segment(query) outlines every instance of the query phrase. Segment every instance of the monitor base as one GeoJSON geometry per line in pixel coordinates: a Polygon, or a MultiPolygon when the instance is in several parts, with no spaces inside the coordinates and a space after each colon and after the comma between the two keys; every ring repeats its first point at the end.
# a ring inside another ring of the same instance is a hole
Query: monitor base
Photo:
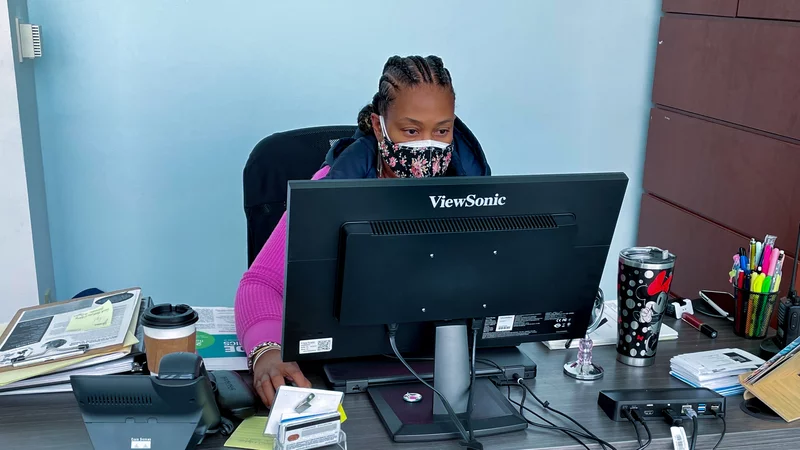
{"type": "MultiPolygon", "coordinates": [[[[419,442],[456,439],[461,437],[448,415],[434,415],[433,408],[435,394],[420,383],[368,387],[368,394],[381,420],[394,442],[419,442]],[[417,393],[422,395],[422,399],[414,404],[404,400],[405,393],[417,393]]],[[[488,379],[475,379],[474,390],[472,424],[477,437],[524,430],[528,427],[527,421],[519,415],[512,405],[488,379]]],[[[459,414],[462,424],[467,427],[466,414],[459,414]]]]}

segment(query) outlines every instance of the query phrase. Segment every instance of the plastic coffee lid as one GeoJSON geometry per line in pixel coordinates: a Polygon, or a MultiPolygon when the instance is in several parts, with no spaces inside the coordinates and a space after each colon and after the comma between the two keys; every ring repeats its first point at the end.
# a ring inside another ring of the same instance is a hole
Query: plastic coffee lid
{"type": "Polygon", "coordinates": [[[179,328],[194,324],[198,321],[198,314],[190,306],[183,304],[176,305],[166,304],[152,306],[144,313],[142,319],[142,325],[151,328],[179,328]]]}
{"type": "Polygon", "coordinates": [[[625,249],[620,252],[620,262],[626,265],[639,268],[650,269],[661,269],[673,267],[676,259],[675,255],[666,250],[650,246],[652,247],[633,247],[625,249]]]}

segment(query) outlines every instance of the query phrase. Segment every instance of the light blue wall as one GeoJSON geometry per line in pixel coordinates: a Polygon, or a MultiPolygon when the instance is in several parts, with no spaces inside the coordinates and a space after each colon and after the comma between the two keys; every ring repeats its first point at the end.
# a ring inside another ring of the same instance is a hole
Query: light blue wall
{"type": "MultiPolygon", "coordinates": [[[[37,109],[37,97],[35,79],[35,68],[40,60],[28,60],[21,63],[17,60],[14,61],[14,66],[20,117],[20,126],[22,133],[25,174],[27,184],[32,236],[33,240],[39,302],[56,300],[55,281],[47,205],[44,168],[37,109]]],[[[19,18],[21,23],[30,23],[26,0],[8,0],[9,19],[12,24],[12,39],[16,42],[15,18],[19,18]]]]}
{"type": "MultiPolygon", "coordinates": [[[[38,62],[36,78],[56,279],[62,297],[91,285],[109,289],[140,285],[158,301],[187,302],[198,305],[232,304],[237,283],[246,266],[245,223],[242,210],[241,171],[251,148],[261,138],[276,131],[321,124],[353,123],[358,111],[374,93],[382,65],[390,54],[439,54],[452,72],[458,96],[457,112],[481,139],[496,174],[608,171],[624,171],[632,178],[612,251],[634,243],[660,2],[655,0],[575,1],[552,0],[484,1],[437,0],[376,1],[146,0],[29,0],[31,20],[42,25],[45,57],[38,62]]],[[[613,256],[604,279],[605,290],[615,290],[613,256]]]]}

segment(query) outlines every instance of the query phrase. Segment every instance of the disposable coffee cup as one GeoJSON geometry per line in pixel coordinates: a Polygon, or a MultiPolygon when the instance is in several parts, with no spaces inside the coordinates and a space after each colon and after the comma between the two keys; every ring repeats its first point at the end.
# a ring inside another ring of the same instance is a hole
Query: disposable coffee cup
{"type": "Polygon", "coordinates": [[[617,360],[623,364],[642,367],[652,365],[654,361],[662,322],[667,306],[676,257],[668,251],[655,247],[634,247],[621,250],[619,260],[618,287],[618,327],[617,360]]]}
{"type": "Polygon", "coordinates": [[[178,305],[162,304],[153,306],[145,312],[142,319],[147,363],[149,371],[153,376],[158,374],[160,360],[167,354],[179,352],[187,352],[194,353],[196,349],[196,323],[198,319],[198,314],[190,306],[182,304],[178,305]]]}

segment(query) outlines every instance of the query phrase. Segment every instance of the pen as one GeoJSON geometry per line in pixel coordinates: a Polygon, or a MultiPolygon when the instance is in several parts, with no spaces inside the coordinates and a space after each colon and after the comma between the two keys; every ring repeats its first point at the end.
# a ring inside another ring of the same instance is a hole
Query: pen
{"type": "Polygon", "coordinates": [[[718,333],[715,329],[708,325],[703,323],[695,316],[691,314],[687,313],[683,313],[681,319],[688,324],[694,328],[698,330],[703,334],[711,338],[717,338],[718,333]]]}
{"type": "Polygon", "coordinates": [[[780,282],[782,274],[783,264],[785,257],[785,251],[781,250],[779,253],[778,259],[776,264],[775,273],[773,279],[773,285],[771,288],[771,292],[775,292],[779,291],[780,287],[780,282]]]}
{"type": "Polygon", "coordinates": [[[745,317],[746,322],[745,331],[748,335],[752,329],[752,321],[753,305],[755,297],[752,293],[756,292],[755,291],[755,287],[757,279],[758,278],[755,272],[751,272],[750,279],[749,290],[751,294],[746,302],[747,306],[745,317]]]}
{"type": "Polygon", "coordinates": [[[755,238],[751,238],[750,242],[749,251],[747,257],[750,262],[750,265],[749,270],[754,270],[753,263],[755,261],[756,249],[756,242],[755,238]]]}
{"type": "Polygon", "coordinates": [[[777,268],[778,262],[780,255],[779,249],[775,248],[771,250],[770,259],[768,267],[766,271],[767,277],[766,277],[764,286],[762,288],[762,292],[769,293],[773,292],[772,290],[774,283],[775,273],[777,268]]]}
{"type": "Polygon", "coordinates": [[[735,254],[737,255],[733,255],[733,260],[734,262],[731,270],[729,273],[730,277],[729,278],[729,282],[733,284],[733,280],[735,276],[736,277],[741,267],[741,262],[740,258],[741,258],[739,254],[735,254]]]}
{"type": "Polygon", "coordinates": [[[772,275],[774,276],[775,271],[777,267],[778,261],[780,257],[781,252],[778,248],[773,248],[771,254],[768,275],[772,275]]]}
{"type": "Polygon", "coordinates": [[[755,259],[751,265],[754,270],[759,264],[763,251],[763,245],[760,241],[756,241],[756,250],[755,259]]]}
{"type": "Polygon", "coordinates": [[[765,302],[762,302],[759,293],[762,293],[763,286],[766,276],[762,271],[761,273],[761,268],[759,266],[759,272],[760,272],[756,278],[754,289],[754,293],[753,297],[754,301],[752,313],[753,315],[751,323],[751,335],[757,334],[758,330],[758,326],[759,312],[761,308],[765,302]]]}
{"type": "Polygon", "coordinates": [[[767,244],[768,245],[765,245],[763,254],[760,263],[764,268],[765,272],[767,271],[769,264],[771,260],[771,255],[773,248],[771,245],[767,244]]]}
{"type": "Polygon", "coordinates": [[[770,301],[769,294],[774,293],[773,288],[778,261],[780,257],[780,250],[773,247],[771,250],[770,257],[766,271],[766,276],[762,288],[762,293],[766,294],[761,297],[762,300],[757,311],[756,335],[761,335],[765,330],[769,318],[766,313],[770,306],[770,301]]]}

